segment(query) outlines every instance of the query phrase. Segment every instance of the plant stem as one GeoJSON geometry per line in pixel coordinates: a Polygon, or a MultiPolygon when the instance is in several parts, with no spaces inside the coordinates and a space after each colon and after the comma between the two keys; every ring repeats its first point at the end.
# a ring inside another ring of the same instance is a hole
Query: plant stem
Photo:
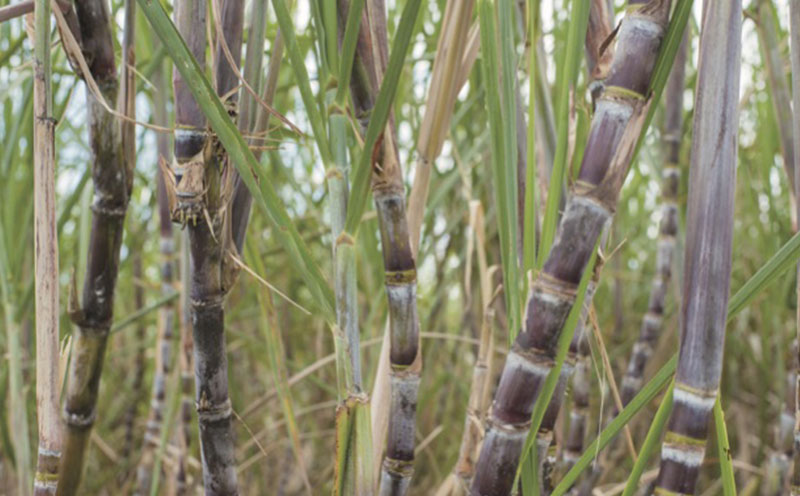
{"type": "Polygon", "coordinates": [[[695,103],[687,223],[680,352],[673,396],[674,405],[663,444],[661,466],[656,490],[693,495],[704,457],[709,419],[717,397],[722,367],[723,349],[730,278],[737,152],[738,104],[741,55],[741,1],[735,0],[730,2],[705,1],[700,40],[699,69],[695,103]]]}
{"type": "Polygon", "coordinates": [[[60,391],[59,362],[59,289],[58,239],[56,217],[54,128],[55,124],[52,111],[51,61],[50,52],[51,13],[49,0],[39,0],[35,13],[34,74],[34,206],[36,349],[36,387],[38,431],[39,442],[34,490],[36,496],[54,495],[58,484],[58,468],[62,446],[62,435],[58,411],[60,391]]]}
{"type": "MultiPolygon", "coordinates": [[[[98,390],[109,332],[112,321],[115,286],[118,273],[124,221],[132,185],[132,171],[122,156],[122,137],[119,122],[115,116],[109,113],[87,87],[89,133],[92,156],[92,172],[95,191],[82,303],[78,303],[74,280],[70,295],[69,314],[77,327],[67,379],[64,407],[64,417],[66,425],[64,444],[59,472],[58,495],[76,495],[80,481],[88,440],[95,419],[98,390]]],[[[91,56],[87,55],[90,71],[106,102],[116,102],[119,87],[114,56],[114,49],[108,6],[104,0],[82,0],[76,2],[77,16],[80,23],[83,47],[92,46],[91,56]]]]}
{"type": "Polygon", "coordinates": [[[471,488],[472,493],[489,496],[510,494],[535,402],[554,363],[557,342],[575,300],[578,284],[601,235],[615,210],[618,196],[643,126],[648,104],[645,98],[668,19],[670,1],[642,3],[632,1],[618,33],[618,46],[606,84],[606,89],[598,101],[579,177],[568,200],[551,249],[542,270],[533,282],[528,299],[524,327],[508,356],[496,395],[477,469],[471,488]]]}

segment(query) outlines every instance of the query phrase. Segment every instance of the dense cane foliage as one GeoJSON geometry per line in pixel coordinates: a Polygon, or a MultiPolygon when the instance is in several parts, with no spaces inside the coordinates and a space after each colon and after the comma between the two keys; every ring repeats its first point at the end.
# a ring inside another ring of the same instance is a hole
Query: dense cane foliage
{"type": "Polygon", "coordinates": [[[798,200],[800,180],[800,71],[800,7],[795,0],[168,0],[0,0],[0,366],[0,494],[418,495],[599,494],[800,494],[798,383],[798,200]]]}

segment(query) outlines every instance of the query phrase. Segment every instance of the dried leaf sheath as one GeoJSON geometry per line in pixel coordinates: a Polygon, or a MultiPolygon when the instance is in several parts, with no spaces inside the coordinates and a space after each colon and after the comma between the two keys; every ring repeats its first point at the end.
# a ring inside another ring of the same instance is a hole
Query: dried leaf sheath
{"type": "Polygon", "coordinates": [[[621,186],[628,169],[633,149],[640,133],[647,104],[644,99],[665,29],[670,1],[653,1],[646,3],[632,2],[618,34],[617,48],[604,92],[598,101],[578,182],[567,202],[554,244],[541,273],[534,281],[526,307],[524,326],[507,358],[498,388],[477,470],[470,494],[484,496],[509,494],[527,432],[533,406],[546,377],[553,365],[557,340],[575,299],[576,288],[598,239],[613,213],[621,186]]]}
{"type": "MultiPolygon", "coordinates": [[[[54,134],[55,124],[52,113],[52,101],[50,47],[50,0],[40,0],[35,10],[36,36],[34,48],[34,210],[36,345],[36,392],[39,441],[36,472],[33,487],[35,496],[55,495],[58,479],[58,470],[62,446],[62,433],[59,418],[59,397],[60,387],[59,364],[59,327],[58,242],[56,222],[55,164],[54,134]]],[[[27,486],[28,480],[20,481],[27,486]]]]}
{"type": "Polygon", "coordinates": [[[704,1],[694,119],[688,205],[680,352],[674,390],[674,405],[662,448],[662,458],[656,494],[693,494],[704,455],[710,414],[716,400],[722,368],[723,347],[730,278],[737,150],[738,104],[741,52],[741,1],[736,0],[729,2],[704,1]]]}
{"type": "MultiPolygon", "coordinates": [[[[112,318],[114,292],[118,271],[124,219],[128,204],[133,171],[127,170],[122,157],[121,134],[118,120],[104,109],[91,92],[87,90],[89,132],[92,164],[92,174],[95,190],[92,212],[92,221],[82,303],[77,302],[77,290],[73,286],[69,312],[71,318],[77,327],[68,374],[64,405],[65,436],[59,475],[58,494],[68,495],[77,494],[87,444],[96,413],[95,409],[105,350],[112,318]]],[[[118,84],[108,7],[104,0],[83,0],[76,3],[84,51],[90,70],[106,101],[117,102],[118,84]]]]}
{"type": "Polygon", "coordinates": [[[688,36],[685,35],[677,53],[665,93],[665,118],[663,136],[666,158],[662,173],[662,197],[661,216],[656,263],[656,273],[652,282],[647,312],[643,318],[638,339],[633,349],[621,387],[621,399],[625,407],[640,389],[643,381],[645,368],[661,335],[666,297],[671,279],[675,256],[676,238],[678,231],[678,213],[677,202],[680,179],[680,148],[681,142],[685,67],[688,36]]]}

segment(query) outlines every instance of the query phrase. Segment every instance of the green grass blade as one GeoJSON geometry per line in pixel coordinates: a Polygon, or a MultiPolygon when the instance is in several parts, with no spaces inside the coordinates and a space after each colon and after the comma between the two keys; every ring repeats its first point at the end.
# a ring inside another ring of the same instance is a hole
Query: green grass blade
{"type": "Polygon", "coordinates": [[[339,72],[338,85],[335,100],[336,103],[341,106],[345,103],[350,82],[360,26],[363,9],[365,0],[352,0],[349,7],[339,62],[339,72]]]}
{"type": "MultiPolygon", "coordinates": [[[[481,42],[481,63],[482,73],[486,87],[486,104],[488,112],[492,150],[492,179],[501,250],[501,259],[505,288],[504,294],[508,313],[509,340],[513,341],[519,329],[521,303],[520,299],[516,234],[517,229],[516,214],[516,150],[509,150],[506,121],[508,109],[503,104],[498,79],[500,72],[497,50],[496,12],[493,0],[481,0],[478,7],[481,42]]],[[[506,81],[510,76],[504,73],[503,77],[506,81]]],[[[517,130],[513,129],[509,132],[515,135],[517,130]]],[[[516,117],[516,110],[511,111],[516,117]]],[[[513,78],[513,72],[509,75],[513,78]]]]}
{"type": "Polygon", "coordinates": [[[674,379],[666,392],[651,424],[644,442],[640,449],[638,457],[635,462],[625,486],[622,496],[634,496],[641,477],[651,456],[660,445],[661,435],[672,410],[673,402],[673,397],[674,379]]]}
{"type": "Polygon", "coordinates": [[[760,292],[776,278],[784,274],[793,267],[800,256],[800,234],[796,234],[779,249],[777,253],[752,276],[729,300],[728,309],[728,320],[731,318],[749,304],[760,292]]]}
{"type": "Polygon", "coordinates": [[[298,270],[314,296],[315,302],[322,312],[325,319],[331,322],[335,320],[333,308],[333,292],[318,266],[312,259],[308,249],[281,202],[263,165],[257,160],[228,115],[226,110],[162,6],[157,0],[138,0],[140,6],[154,30],[165,46],[176,67],[186,81],[191,91],[255,200],[256,204],[275,227],[272,233],[282,245],[294,267],[298,270]],[[254,171],[258,178],[258,184],[254,176],[254,171]]]}
{"type": "Polygon", "coordinates": [[[332,163],[332,158],[323,118],[310,86],[310,79],[305,66],[305,58],[302,53],[299,46],[289,11],[285,0],[272,0],[273,6],[292,68],[295,74],[295,79],[303,101],[322,160],[326,168],[332,163]]]}
{"type": "Polygon", "coordinates": [[[736,491],[734,474],[727,431],[726,423],[720,400],[718,396],[713,409],[714,420],[716,432],[717,445],[723,490],[724,496],[736,496],[736,491]]]}
{"type": "Polygon", "coordinates": [[[421,0],[408,0],[404,8],[395,36],[387,68],[370,119],[360,157],[353,174],[352,187],[345,227],[345,231],[356,236],[361,218],[366,206],[373,151],[379,138],[383,134],[391,109],[399,82],[401,78],[401,74],[420,9],[421,0]]]}
{"type": "Polygon", "coordinates": [[[564,88],[559,93],[556,112],[557,126],[557,138],[555,156],[549,185],[538,253],[537,268],[542,267],[554,240],[558,221],[562,190],[567,172],[567,163],[569,132],[569,109],[570,93],[574,92],[581,58],[584,53],[583,43],[588,23],[590,8],[590,0],[572,0],[571,9],[564,69],[561,74],[565,81],[556,82],[557,87],[564,88]]]}
{"type": "Polygon", "coordinates": [[[622,411],[609,424],[587,448],[573,467],[564,477],[553,491],[551,496],[563,496],[577,480],[581,473],[589,466],[596,455],[600,450],[604,449],[632,418],[638,411],[654,399],[672,377],[677,365],[677,353],[665,364],[622,411]]]}

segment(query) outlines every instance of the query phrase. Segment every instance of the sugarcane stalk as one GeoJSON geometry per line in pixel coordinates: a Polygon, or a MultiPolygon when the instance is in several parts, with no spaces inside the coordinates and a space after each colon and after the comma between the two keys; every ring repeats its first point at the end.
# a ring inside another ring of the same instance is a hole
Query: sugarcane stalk
{"type": "MultiPolygon", "coordinates": [[[[142,452],[137,469],[137,491],[142,494],[149,494],[155,453],[160,441],[165,414],[166,382],[174,365],[173,350],[176,304],[168,303],[160,308],[159,313],[158,330],[155,349],[155,369],[151,391],[150,408],[143,441],[142,452]]],[[[163,175],[157,174],[157,197],[160,241],[159,248],[161,259],[161,290],[164,297],[176,291],[174,282],[175,262],[175,246],[169,202],[163,175]]],[[[154,100],[154,120],[157,125],[167,126],[166,103],[163,91],[156,91],[153,96],[154,100]]],[[[171,156],[169,146],[169,135],[159,132],[156,136],[158,155],[167,159],[171,156]]],[[[155,80],[161,83],[161,89],[166,88],[166,80],[162,68],[158,68],[155,80]]]]}
{"type": "MultiPolygon", "coordinates": [[[[411,248],[402,171],[397,152],[393,125],[391,119],[374,151],[366,150],[362,153],[371,153],[374,164],[372,168],[371,185],[381,236],[390,322],[391,404],[385,457],[382,466],[379,493],[403,495],[408,490],[413,470],[416,403],[422,365],[419,344],[419,326],[416,302],[416,267],[411,248]]],[[[360,120],[364,133],[388,62],[388,42],[384,0],[368,0],[362,18],[350,86],[356,117],[360,120]]],[[[347,12],[349,2],[339,1],[340,12],[347,12]]]]}
{"type": "Polygon", "coordinates": [[[680,349],[673,397],[674,403],[663,445],[656,494],[693,494],[704,457],[709,418],[717,398],[722,366],[724,337],[730,278],[737,152],[738,102],[741,56],[741,1],[736,0],[729,2],[704,1],[695,104],[688,203],[680,349]]]}
{"type": "Polygon", "coordinates": [[[469,203],[470,211],[470,231],[468,237],[468,247],[466,284],[469,284],[471,255],[473,243],[477,253],[480,287],[481,319],[478,349],[475,364],[473,368],[472,380],[458,458],[449,476],[436,492],[437,496],[456,496],[466,494],[472,476],[484,426],[484,420],[491,396],[490,383],[494,349],[494,340],[492,334],[494,319],[491,271],[487,265],[485,244],[486,240],[484,215],[481,203],[475,199],[469,203]]]}
{"type": "MultiPolygon", "coordinates": [[[[135,352],[131,369],[131,382],[130,387],[131,399],[124,416],[123,422],[125,431],[124,443],[121,452],[123,458],[127,460],[130,456],[134,438],[134,429],[142,393],[145,368],[145,349],[146,323],[140,318],[136,323],[135,331],[133,335],[135,352]]],[[[141,312],[144,306],[144,290],[141,284],[142,278],[142,265],[140,253],[134,253],[132,257],[132,278],[134,282],[133,293],[133,301],[134,313],[141,312]]]]}
{"type": "Polygon", "coordinates": [[[533,281],[527,303],[523,330],[517,338],[507,358],[497,391],[475,476],[470,490],[471,494],[483,496],[505,495],[510,493],[536,399],[554,362],[557,341],[576,297],[576,289],[602,232],[611,218],[643,124],[648,104],[646,95],[667,22],[670,4],[669,0],[644,2],[632,1],[618,33],[618,43],[604,92],[598,100],[578,181],[574,185],[556,234],[555,241],[541,271],[533,281]]]}
{"type": "Polygon", "coordinates": [[[665,302],[671,279],[674,263],[679,220],[677,201],[680,182],[680,158],[685,70],[688,40],[686,33],[677,53],[665,92],[665,113],[662,137],[665,156],[662,171],[662,200],[656,263],[656,270],[651,287],[647,312],[641,324],[639,336],[631,354],[622,383],[621,392],[622,403],[625,407],[638,392],[643,382],[645,369],[661,335],[663,325],[665,302]]]}
{"type": "Polygon", "coordinates": [[[194,387],[193,366],[194,344],[190,311],[190,301],[188,289],[190,269],[188,246],[188,233],[184,232],[181,237],[180,264],[180,278],[181,296],[179,308],[179,340],[178,361],[180,372],[181,403],[179,417],[179,425],[176,433],[178,453],[176,457],[175,484],[177,495],[189,494],[189,484],[187,470],[187,460],[190,454],[192,413],[194,409],[193,400],[194,387]]]}
{"type": "MultiPolygon", "coordinates": [[[[132,164],[126,164],[122,155],[121,131],[118,119],[104,108],[97,95],[87,89],[88,117],[93,179],[95,191],[82,303],[77,302],[77,289],[73,281],[70,297],[69,312],[71,320],[77,326],[67,378],[64,406],[65,436],[59,472],[58,495],[76,495],[81,476],[88,440],[96,415],[97,397],[105,350],[112,321],[114,292],[118,272],[124,220],[132,185],[132,164]]],[[[84,55],[89,63],[89,69],[101,92],[106,102],[116,102],[119,87],[114,56],[114,50],[108,6],[103,0],[82,0],[75,3],[83,44],[84,55]]]]}
{"type": "MultiPolygon", "coordinates": [[[[195,375],[195,395],[202,455],[204,488],[207,494],[222,495],[238,495],[231,405],[228,392],[228,372],[224,330],[224,298],[235,279],[236,272],[228,261],[227,251],[231,245],[230,219],[227,207],[233,187],[232,171],[225,154],[214,137],[209,138],[193,155],[180,153],[176,136],[175,158],[185,169],[183,179],[175,185],[176,204],[172,214],[188,227],[190,259],[190,309],[193,328],[195,375]]],[[[243,2],[237,1],[222,4],[215,68],[218,94],[225,97],[225,103],[232,117],[236,114],[236,93],[232,91],[238,82],[236,74],[240,60],[243,2]]],[[[204,23],[195,12],[185,13],[182,8],[198,8],[185,1],[178,10],[179,30],[184,35],[184,28],[197,29],[204,23]]],[[[189,124],[197,127],[205,118],[200,114],[189,124]]],[[[203,41],[197,41],[196,47],[190,44],[191,49],[205,50],[203,41]]],[[[179,127],[185,122],[178,120],[179,127]]]]}
{"type": "Polygon", "coordinates": [[[34,480],[34,495],[39,496],[54,495],[58,484],[58,469],[62,446],[62,436],[59,417],[60,378],[59,371],[59,287],[58,241],[56,216],[54,127],[52,100],[50,42],[50,21],[51,17],[49,0],[39,0],[35,13],[34,74],[34,249],[36,333],[36,388],[38,431],[39,441],[36,472],[34,480]]]}
{"type": "MultiPolygon", "coordinates": [[[[800,307],[799,305],[796,319],[797,331],[795,354],[792,364],[795,368],[794,405],[794,430],[791,481],[791,496],[800,496],[800,307]]],[[[800,4],[796,2],[790,2],[790,54],[792,74],[800,74],[800,4]]],[[[792,117],[794,144],[800,143],[800,77],[792,77],[792,95],[794,110],[792,117]]],[[[796,200],[800,197],[800,153],[795,153],[794,158],[795,187],[794,194],[796,200]]],[[[797,292],[797,302],[800,304],[800,279],[798,279],[797,292]]],[[[796,202],[796,214],[800,214],[800,200],[796,202]]],[[[800,264],[796,272],[800,277],[800,264]]],[[[799,220],[800,216],[796,216],[799,220]]]]}
{"type": "Polygon", "coordinates": [[[569,428],[564,444],[563,458],[565,473],[571,469],[583,452],[585,443],[590,412],[591,374],[591,358],[588,338],[584,331],[577,348],[577,362],[572,380],[572,399],[569,428]]]}
{"type": "Polygon", "coordinates": [[[608,0],[591,0],[589,19],[585,40],[585,50],[589,80],[587,87],[594,101],[602,92],[602,85],[608,74],[613,58],[613,35],[614,17],[613,4],[610,5],[608,0]]]}
{"type": "MultiPolygon", "coordinates": [[[[475,0],[461,1],[447,1],[438,44],[426,104],[417,144],[417,158],[414,179],[408,201],[408,220],[412,254],[416,258],[418,251],[432,168],[440,153],[448,132],[456,97],[468,78],[478,54],[478,38],[477,25],[469,29],[475,0]]],[[[387,327],[384,341],[379,358],[379,362],[372,394],[373,403],[372,416],[372,439],[384,439],[388,428],[390,384],[389,375],[389,351],[390,341],[387,327]]],[[[375,458],[382,456],[383,445],[375,443],[375,458]]]]}
{"type": "MultiPolygon", "coordinates": [[[[549,452],[554,440],[554,431],[558,417],[565,395],[568,383],[572,379],[581,358],[581,348],[588,348],[588,338],[587,321],[598,282],[601,264],[597,264],[592,278],[588,283],[581,312],[573,338],[570,343],[566,358],[559,375],[555,391],[542,420],[536,439],[538,468],[545,494],[549,494],[552,489],[552,482],[550,476],[555,468],[555,459],[549,452]]],[[[588,389],[584,398],[580,398],[581,402],[587,402],[582,407],[578,407],[578,413],[583,413],[588,407],[588,389]],[[582,412],[580,408],[585,408],[582,412]]],[[[580,424],[575,427],[581,433],[580,424]]],[[[584,388],[589,384],[582,384],[584,388]]]]}

